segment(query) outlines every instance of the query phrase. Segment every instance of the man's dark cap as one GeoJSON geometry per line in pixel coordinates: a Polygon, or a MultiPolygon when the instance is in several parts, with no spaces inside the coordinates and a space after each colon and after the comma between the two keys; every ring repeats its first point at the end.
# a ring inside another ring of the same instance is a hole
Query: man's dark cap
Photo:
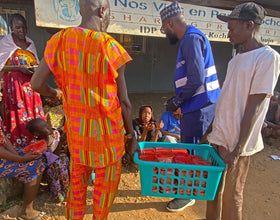
{"type": "Polygon", "coordinates": [[[252,21],[256,24],[261,25],[264,18],[267,14],[266,10],[261,6],[253,2],[248,2],[236,6],[232,11],[230,15],[226,16],[222,15],[217,15],[217,18],[221,20],[222,21],[227,22],[230,20],[235,20],[233,19],[242,20],[252,21]]]}

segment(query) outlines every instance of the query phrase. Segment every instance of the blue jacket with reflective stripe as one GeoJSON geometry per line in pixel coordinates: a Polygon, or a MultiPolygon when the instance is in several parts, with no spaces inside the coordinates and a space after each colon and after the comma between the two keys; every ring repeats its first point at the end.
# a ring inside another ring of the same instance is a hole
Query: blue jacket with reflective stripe
{"type": "Polygon", "coordinates": [[[176,67],[174,80],[176,92],[176,96],[174,100],[175,104],[180,105],[182,114],[198,110],[204,106],[209,102],[213,103],[217,102],[220,93],[220,89],[213,56],[210,44],[206,36],[199,30],[193,26],[190,25],[180,43],[176,64],[176,67]]]}

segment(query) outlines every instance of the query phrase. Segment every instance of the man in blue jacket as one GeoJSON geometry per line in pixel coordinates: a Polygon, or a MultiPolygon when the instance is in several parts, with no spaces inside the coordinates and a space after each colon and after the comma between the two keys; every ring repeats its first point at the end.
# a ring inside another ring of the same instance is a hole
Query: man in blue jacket
{"type": "MultiPolygon", "coordinates": [[[[176,92],[176,96],[167,101],[166,106],[166,111],[174,111],[180,107],[181,109],[182,115],[180,123],[181,131],[181,143],[198,143],[212,121],[214,116],[216,103],[220,93],[220,89],[213,56],[210,44],[206,36],[198,29],[191,25],[187,25],[184,17],[184,13],[183,9],[178,2],[173,2],[162,10],[160,12],[162,23],[161,31],[167,36],[171,44],[175,44],[180,40],[180,45],[177,57],[174,80],[174,84],[176,92]]],[[[170,212],[180,211],[194,204],[196,200],[182,199],[174,199],[168,203],[167,208],[170,212]]]]}

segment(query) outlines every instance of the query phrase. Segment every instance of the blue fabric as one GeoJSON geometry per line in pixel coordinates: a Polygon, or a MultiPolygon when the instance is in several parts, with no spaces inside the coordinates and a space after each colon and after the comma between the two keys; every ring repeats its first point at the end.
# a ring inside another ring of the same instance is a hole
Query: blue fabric
{"type": "Polygon", "coordinates": [[[190,25],[181,41],[176,63],[176,67],[174,79],[175,86],[176,92],[176,96],[174,100],[175,104],[180,106],[183,114],[198,110],[209,102],[216,103],[218,99],[220,92],[220,87],[216,88],[212,90],[207,90],[207,85],[218,80],[217,72],[208,76],[207,75],[207,70],[215,67],[214,60],[210,44],[206,36],[199,30],[193,26],[190,25]]]}
{"type": "MultiPolygon", "coordinates": [[[[14,178],[23,183],[27,183],[32,181],[37,178],[40,174],[42,174],[46,167],[46,164],[42,156],[39,158],[33,161],[25,162],[16,162],[3,159],[0,158],[0,178],[14,178]]],[[[23,148],[18,147],[17,150],[18,151],[20,155],[24,155],[23,148]]]]}
{"type": "Polygon", "coordinates": [[[162,115],[160,119],[160,121],[162,120],[164,124],[164,128],[163,126],[162,130],[177,134],[181,135],[180,134],[180,131],[177,130],[180,130],[180,120],[179,120],[175,118],[174,119],[173,112],[169,111],[165,111],[162,115]]]}
{"type": "Polygon", "coordinates": [[[181,119],[181,142],[184,143],[193,143],[197,144],[206,131],[212,121],[213,120],[215,111],[216,103],[211,103],[196,111],[184,114],[183,115],[181,119]]]}

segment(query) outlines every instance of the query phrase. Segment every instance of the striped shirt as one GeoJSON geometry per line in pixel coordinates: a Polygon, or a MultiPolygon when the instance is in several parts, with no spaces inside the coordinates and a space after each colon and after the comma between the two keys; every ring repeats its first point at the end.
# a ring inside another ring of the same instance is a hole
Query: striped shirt
{"type": "Polygon", "coordinates": [[[63,92],[63,104],[66,117],[66,123],[68,140],[68,144],[72,160],[79,163],[93,167],[103,167],[113,163],[121,158],[124,152],[124,126],[121,111],[121,107],[117,95],[117,87],[116,78],[119,76],[117,70],[123,65],[129,63],[132,59],[122,46],[108,34],[78,27],[64,29],[57,33],[48,42],[45,51],[44,57],[50,69],[55,76],[55,80],[59,87],[63,92]]]}

